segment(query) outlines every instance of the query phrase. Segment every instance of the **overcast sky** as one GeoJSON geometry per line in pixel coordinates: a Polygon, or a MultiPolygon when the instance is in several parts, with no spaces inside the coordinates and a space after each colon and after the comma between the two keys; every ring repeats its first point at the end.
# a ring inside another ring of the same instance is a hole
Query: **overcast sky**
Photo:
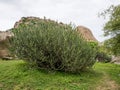
{"type": "Polygon", "coordinates": [[[114,5],[120,4],[120,0],[0,0],[0,30],[4,31],[13,27],[16,21],[20,20],[21,17],[32,16],[34,16],[42,18],[44,17],[59,21],[59,22],[68,23],[72,22],[73,23],[77,26],[80,25],[85,26],[91,29],[91,30],[96,38],[97,39],[100,41],[102,41],[106,38],[103,37],[103,33],[102,29],[104,24],[106,20],[103,19],[98,17],[98,13],[103,11],[103,10],[108,8],[109,6],[113,4],[114,5]]]}

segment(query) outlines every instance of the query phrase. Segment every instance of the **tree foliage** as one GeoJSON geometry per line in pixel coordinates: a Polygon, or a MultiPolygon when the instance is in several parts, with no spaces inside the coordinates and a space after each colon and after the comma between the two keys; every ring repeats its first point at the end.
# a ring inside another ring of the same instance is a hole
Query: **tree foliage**
{"type": "Polygon", "coordinates": [[[106,46],[107,44],[108,46],[112,51],[115,55],[120,55],[120,5],[114,6],[112,5],[109,9],[105,10],[102,14],[104,16],[109,16],[109,19],[107,23],[105,24],[104,29],[104,35],[107,36],[111,36],[111,38],[106,41],[105,42],[106,46]]]}

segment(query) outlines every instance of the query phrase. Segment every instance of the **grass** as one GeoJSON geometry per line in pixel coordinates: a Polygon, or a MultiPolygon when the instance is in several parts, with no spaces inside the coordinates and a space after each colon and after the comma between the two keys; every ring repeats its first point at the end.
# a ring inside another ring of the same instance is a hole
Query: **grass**
{"type": "Polygon", "coordinates": [[[112,80],[115,80],[120,86],[120,65],[108,63],[98,63],[94,65],[95,70],[101,72],[99,71],[104,72],[109,75],[112,80]]]}
{"type": "Polygon", "coordinates": [[[94,68],[88,71],[82,72],[79,74],[73,74],[61,72],[56,72],[44,70],[37,70],[37,69],[33,67],[34,68],[29,67],[29,65],[23,61],[22,60],[18,60],[4,61],[0,60],[0,90],[94,90],[94,89],[98,84],[101,79],[102,79],[103,75],[103,71],[110,75],[110,77],[114,80],[119,84],[120,84],[120,75],[119,77],[120,71],[120,66],[118,65],[109,64],[97,63],[92,67],[94,68]]]}

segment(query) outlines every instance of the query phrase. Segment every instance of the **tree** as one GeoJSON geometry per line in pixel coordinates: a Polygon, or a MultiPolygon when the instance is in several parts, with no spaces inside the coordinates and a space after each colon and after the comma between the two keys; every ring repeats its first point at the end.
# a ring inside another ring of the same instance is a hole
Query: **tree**
{"type": "Polygon", "coordinates": [[[106,24],[105,22],[104,31],[104,35],[107,36],[111,36],[111,38],[106,41],[105,42],[106,46],[108,46],[112,51],[115,55],[120,55],[120,5],[114,6],[112,5],[111,7],[106,10],[102,13],[101,14],[101,15],[107,17],[105,16],[109,16],[109,20],[108,20],[106,24]]]}

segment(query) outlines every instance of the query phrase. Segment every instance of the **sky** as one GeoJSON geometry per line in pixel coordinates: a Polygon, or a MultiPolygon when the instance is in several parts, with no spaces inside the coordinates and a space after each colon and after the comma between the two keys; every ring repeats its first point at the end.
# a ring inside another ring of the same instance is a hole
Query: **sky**
{"type": "Polygon", "coordinates": [[[55,20],[56,21],[65,23],[69,24],[71,22],[76,26],[77,26],[81,25],[89,28],[92,32],[96,39],[101,42],[102,40],[103,42],[106,38],[103,35],[103,28],[104,24],[108,21],[103,19],[105,18],[102,18],[98,17],[98,13],[99,13],[106,9],[111,5],[116,5],[120,4],[120,0],[0,0],[0,31],[4,31],[8,29],[10,29],[14,26],[15,22],[20,20],[21,17],[33,16],[43,18],[44,16],[49,19],[55,20]]]}

